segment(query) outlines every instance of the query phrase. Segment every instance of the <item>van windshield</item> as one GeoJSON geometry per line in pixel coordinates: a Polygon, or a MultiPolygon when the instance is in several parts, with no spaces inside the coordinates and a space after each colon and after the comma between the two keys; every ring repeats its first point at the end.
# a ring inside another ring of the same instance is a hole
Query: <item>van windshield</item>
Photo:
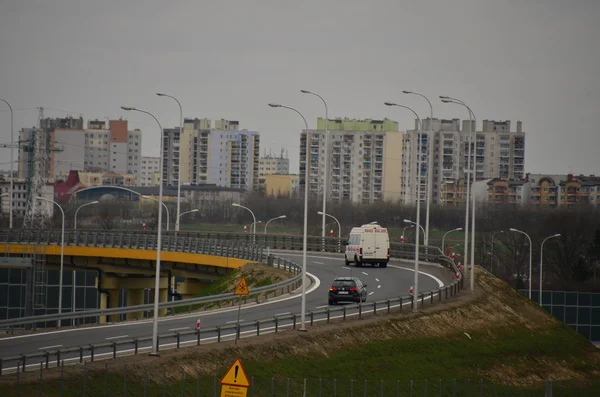
{"type": "Polygon", "coordinates": [[[351,245],[359,245],[360,243],[361,236],[358,234],[352,234],[349,236],[349,240],[348,244],[351,245]]]}

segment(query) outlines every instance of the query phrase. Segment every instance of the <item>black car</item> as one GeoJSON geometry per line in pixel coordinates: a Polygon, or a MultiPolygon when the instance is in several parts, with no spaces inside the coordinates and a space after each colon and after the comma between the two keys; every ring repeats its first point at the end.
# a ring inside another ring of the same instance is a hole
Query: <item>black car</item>
{"type": "Polygon", "coordinates": [[[365,302],[367,297],[367,285],[362,283],[361,280],[355,277],[336,277],[330,286],[328,298],[329,300],[329,305],[335,304],[342,301],[358,302],[365,302]]]}

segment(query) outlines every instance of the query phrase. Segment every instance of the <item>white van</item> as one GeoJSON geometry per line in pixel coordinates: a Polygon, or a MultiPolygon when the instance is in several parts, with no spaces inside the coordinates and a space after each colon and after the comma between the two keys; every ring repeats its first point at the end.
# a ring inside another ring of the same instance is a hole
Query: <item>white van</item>
{"type": "Polygon", "coordinates": [[[388,230],[375,223],[370,223],[352,229],[350,233],[348,242],[345,251],[345,262],[347,267],[352,262],[359,267],[367,263],[373,266],[377,264],[381,267],[386,267],[390,256],[390,248],[388,230]]]}

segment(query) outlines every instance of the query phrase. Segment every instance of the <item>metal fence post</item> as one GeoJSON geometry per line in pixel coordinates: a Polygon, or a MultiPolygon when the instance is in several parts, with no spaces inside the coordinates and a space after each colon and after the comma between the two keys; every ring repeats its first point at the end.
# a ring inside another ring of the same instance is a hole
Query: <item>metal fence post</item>
{"type": "Polygon", "coordinates": [[[337,381],[334,377],[333,382],[334,382],[333,387],[333,397],[337,397],[337,381]]]}
{"type": "Polygon", "coordinates": [[[364,383],[364,397],[367,397],[367,380],[365,380],[364,383]]]}
{"type": "Polygon", "coordinates": [[[350,397],[353,397],[354,395],[354,380],[351,380],[350,389],[350,397]]]}
{"type": "Polygon", "coordinates": [[[125,362],[124,367],[123,373],[124,383],[124,397],[128,396],[127,395],[127,365],[125,362]]]}
{"type": "Polygon", "coordinates": [[[60,391],[59,393],[61,397],[63,396],[64,390],[64,361],[63,361],[61,366],[60,375],[60,391]]]}

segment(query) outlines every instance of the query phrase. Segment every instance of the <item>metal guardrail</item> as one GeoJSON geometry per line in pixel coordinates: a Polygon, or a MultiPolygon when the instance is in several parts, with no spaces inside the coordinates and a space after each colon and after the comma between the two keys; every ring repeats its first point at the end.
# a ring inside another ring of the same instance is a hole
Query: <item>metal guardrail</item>
{"type": "MultiPolygon", "coordinates": [[[[115,358],[126,355],[137,354],[151,350],[152,336],[148,337],[106,342],[84,346],[76,346],[60,349],[54,349],[28,354],[9,356],[0,358],[0,376],[11,365],[19,371],[25,372],[29,367],[38,368],[38,366],[48,368],[52,366],[60,367],[65,360],[78,362],[91,361],[100,358],[115,358]]],[[[208,329],[174,331],[170,333],[158,335],[158,348],[161,341],[171,340],[172,347],[177,348],[187,345],[200,345],[203,339],[205,343],[212,339],[218,343],[243,337],[257,336],[269,333],[282,331],[286,329],[297,329],[299,316],[293,313],[255,321],[212,327],[208,329]]],[[[368,314],[376,315],[382,312],[390,313],[397,308],[399,313],[403,311],[403,307],[409,305],[414,308],[415,296],[405,296],[383,300],[333,307],[307,312],[306,325],[313,326],[319,322],[345,321],[352,317],[361,317],[368,314]]],[[[452,298],[461,290],[461,284],[458,280],[450,285],[421,293],[416,301],[421,307],[452,298]]]]}
{"type": "MultiPolygon", "coordinates": [[[[287,250],[302,250],[302,236],[282,235],[222,233],[223,232],[200,231],[198,232],[164,232],[162,247],[163,251],[181,252],[234,257],[263,262],[268,258],[264,254],[264,248],[287,250]]],[[[156,250],[156,232],[148,231],[115,230],[107,231],[82,230],[65,230],[65,245],[76,246],[136,249],[156,250]]],[[[87,318],[96,318],[100,316],[149,311],[154,310],[151,304],[120,308],[89,310],[80,312],[23,317],[16,319],[0,320],[0,328],[9,328],[31,324],[40,324],[45,322],[87,318]]],[[[42,230],[11,229],[0,231],[0,242],[6,244],[61,245],[61,232],[57,230],[42,230]]],[[[420,246],[420,259],[426,262],[437,263],[452,270],[459,280],[462,280],[462,273],[456,266],[452,259],[444,255],[438,247],[420,246]]],[[[283,260],[283,268],[292,269],[296,276],[280,283],[255,289],[253,293],[267,293],[301,283],[300,266],[284,258],[275,258],[271,265],[280,266],[283,260]]],[[[331,237],[321,237],[309,236],[307,246],[309,251],[339,252],[343,246],[343,239],[331,237]]],[[[210,297],[196,298],[160,303],[160,309],[190,306],[222,301],[231,299],[233,293],[227,293],[210,297]]],[[[414,259],[415,244],[390,243],[390,253],[392,258],[405,259],[414,259]]]]}

